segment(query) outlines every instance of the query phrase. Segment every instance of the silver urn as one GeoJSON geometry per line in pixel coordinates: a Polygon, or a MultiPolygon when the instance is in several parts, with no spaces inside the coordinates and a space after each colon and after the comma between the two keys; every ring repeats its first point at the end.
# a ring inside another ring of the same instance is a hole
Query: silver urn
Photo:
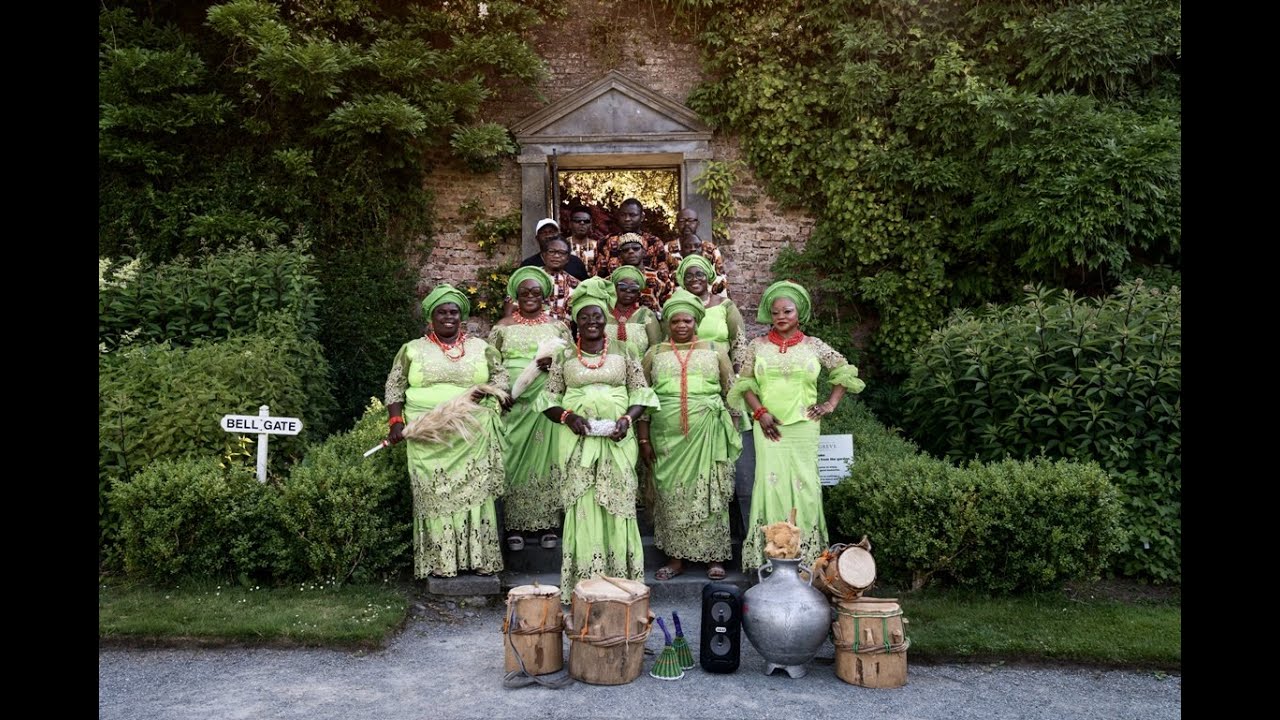
{"type": "Polygon", "coordinates": [[[829,602],[823,594],[811,586],[812,574],[798,559],[771,558],[758,572],[760,583],[747,590],[744,596],[743,625],[749,641],[766,661],[765,675],[782,668],[792,678],[803,677],[807,672],[806,664],[812,660],[827,638],[831,625],[831,612],[829,602]],[[802,569],[810,574],[808,583],[801,579],[799,573],[802,569]],[[771,571],[769,575],[763,575],[766,568],[771,571]]]}

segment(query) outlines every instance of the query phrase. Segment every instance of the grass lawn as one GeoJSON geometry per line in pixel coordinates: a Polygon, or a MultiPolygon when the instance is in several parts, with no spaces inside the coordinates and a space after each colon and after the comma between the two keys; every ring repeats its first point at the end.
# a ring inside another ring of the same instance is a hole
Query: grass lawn
{"type": "Polygon", "coordinates": [[[342,586],[306,584],[281,588],[246,587],[203,581],[188,581],[171,588],[157,588],[112,578],[99,579],[99,641],[144,644],[226,644],[303,645],[375,648],[381,646],[389,634],[401,627],[408,615],[408,593],[393,584],[353,585],[342,586]]]}
{"type": "Polygon", "coordinates": [[[908,656],[913,660],[1018,660],[1055,661],[1115,666],[1181,670],[1181,599],[1123,600],[1085,592],[1061,592],[1009,598],[989,598],[948,591],[900,595],[912,644],[908,656]]]}
{"type": "MultiPolygon", "coordinates": [[[[1181,593],[1132,593],[1133,585],[1089,584],[1058,592],[1008,598],[993,598],[954,590],[899,593],[877,589],[877,597],[898,596],[908,623],[910,661],[1046,661],[1181,671],[1181,593]]],[[[112,578],[99,580],[99,642],[135,644],[223,644],[304,645],[378,648],[405,623],[413,589],[391,583],[337,587],[311,584],[272,589],[189,581],[167,590],[112,578]]]]}

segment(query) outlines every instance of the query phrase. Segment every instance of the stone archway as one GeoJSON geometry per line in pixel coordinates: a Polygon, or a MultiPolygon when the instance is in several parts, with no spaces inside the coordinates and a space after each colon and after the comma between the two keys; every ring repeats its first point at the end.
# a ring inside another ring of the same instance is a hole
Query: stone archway
{"type": "Polygon", "coordinates": [[[712,156],[709,146],[712,134],[693,111],[612,70],[603,77],[511,126],[522,152],[517,159],[521,169],[522,257],[538,252],[533,230],[538,219],[552,215],[552,188],[556,180],[550,167],[553,156],[559,169],[678,167],[682,205],[696,210],[706,229],[713,226],[713,204],[697,192],[692,179],[699,177],[712,156]]]}

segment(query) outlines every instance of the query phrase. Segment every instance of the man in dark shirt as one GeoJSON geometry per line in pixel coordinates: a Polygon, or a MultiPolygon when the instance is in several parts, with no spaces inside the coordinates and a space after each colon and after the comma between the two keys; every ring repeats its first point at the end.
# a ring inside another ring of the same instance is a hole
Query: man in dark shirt
{"type": "MultiPolygon", "coordinates": [[[[546,248],[546,242],[552,239],[561,237],[559,225],[552,218],[544,218],[537,223],[535,234],[539,246],[540,252],[524,259],[520,266],[531,266],[544,267],[542,253],[546,248]]],[[[588,277],[587,268],[579,257],[571,254],[563,270],[580,281],[588,277]]]]}

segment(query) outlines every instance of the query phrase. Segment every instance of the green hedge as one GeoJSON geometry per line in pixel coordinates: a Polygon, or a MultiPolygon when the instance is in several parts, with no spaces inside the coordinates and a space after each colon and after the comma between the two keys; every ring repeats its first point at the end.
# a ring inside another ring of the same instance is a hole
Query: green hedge
{"type": "Polygon", "coordinates": [[[861,448],[849,478],[832,489],[825,503],[828,520],[836,534],[853,539],[865,534],[871,539],[881,581],[913,589],[934,581],[1000,594],[1053,588],[1069,580],[1097,577],[1123,540],[1120,495],[1097,465],[1041,460],[1026,462],[1008,460],[988,464],[973,462],[962,468],[923,455],[882,457],[861,448]]]}
{"type": "Polygon", "coordinates": [[[407,477],[404,445],[384,449],[366,459],[362,454],[386,437],[386,409],[375,399],[353,430],[332,436],[308,449],[304,461],[293,468],[287,480],[279,486],[277,498],[278,519],[288,541],[289,561],[285,575],[295,580],[368,581],[406,568],[410,557],[412,501],[407,477]]]}
{"type": "Polygon", "coordinates": [[[110,506],[120,519],[120,537],[125,569],[135,575],[164,583],[189,575],[232,581],[366,581],[399,573],[409,563],[411,540],[411,504],[403,446],[387,449],[365,459],[362,454],[385,436],[385,408],[375,400],[353,431],[334,435],[308,448],[305,460],[294,466],[286,478],[274,477],[264,484],[258,483],[248,463],[193,456],[155,461],[131,480],[118,482],[110,494],[110,506]]]}
{"type": "Polygon", "coordinates": [[[1111,299],[1089,300],[1044,290],[1029,291],[1023,304],[958,314],[918,349],[903,389],[908,399],[904,409],[911,435],[926,449],[954,460],[1047,457],[1099,462],[1125,495],[1126,523],[1133,533],[1117,569],[1128,575],[1178,583],[1181,578],[1181,290],[1148,288],[1140,280],[1121,287],[1111,299]]]}
{"type": "Polygon", "coordinates": [[[275,517],[274,498],[270,486],[258,482],[251,466],[206,457],[156,460],[129,481],[117,483],[110,492],[110,505],[120,518],[119,533],[125,569],[131,573],[158,582],[170,582],[188,575],[243,581],[262,579],[265,571],[278,565],[283,548],[275,517]]]}
{"type": "Polygon", "coordinates": [[[99,349],[109,353],[124,344],[166,342],[187,346],[197,340],[224,338],[237,334],[261,332],[263,317],[284,314],[304,336],[315,337],[320,293],[311,255],[300,249],[241,247],[201,258],[197,261],[181,260],[153,266],[136,261],[100,259],[99,310],[99,349]]]}
{"type": "Polygon", "coordinates": [[[256,453],[253,437],[223,432],[218,422],[224,414],[257,415],[259,405],[268,404],[272,415],[302,418],[305,428],[299,437],[275,436],[270,441],[271,470],[277,473],[299,457],[308,438],[324,436],[332,404],[328,381],[328,366],[316,341],[299,336],[286,321],[276,323],[270,336],[250,335],[215,342],[199,341],[187,349],[166,344],[131,346],[127,350],[99,355],[99,479],[100,561],[115,565],[112,539],[115,520],[107,508],[106,495],[112,484],[137,472],[153,460],[193,455],[252,460],[256,453]]]}

